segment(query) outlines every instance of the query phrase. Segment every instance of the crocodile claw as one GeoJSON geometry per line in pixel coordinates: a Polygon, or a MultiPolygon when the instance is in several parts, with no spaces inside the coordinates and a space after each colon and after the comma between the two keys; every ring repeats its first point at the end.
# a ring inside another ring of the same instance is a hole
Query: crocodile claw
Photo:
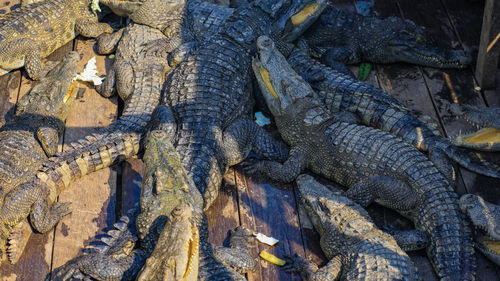
{"type": "Polygon", "coordinates": [[[285,256],[284,254],[283,259],[287,263],[283,266],[281,268],[288,273],[294,273],[299,272],[302,267],[301,265],[304,263],[304,259],[296,254],[292,255],[294,256],[286,255],[285,256]]]}
{"type": "Polygon", "coordinates": [[[248,162],[243,162],[241,165],[244,172],[248,174],[255,174],[262,171],[264,165],[264,161],[246,161],[248,162]]]}

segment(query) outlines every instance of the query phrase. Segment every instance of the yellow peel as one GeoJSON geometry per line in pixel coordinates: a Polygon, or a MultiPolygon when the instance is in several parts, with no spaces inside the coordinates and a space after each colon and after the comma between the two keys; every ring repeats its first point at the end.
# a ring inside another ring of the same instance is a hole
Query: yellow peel
{"type": "Polygon", "coordinates": [[[320,4],[318,3],[312,3],[307,5],[303,8],[303,9],[291,17],[291,21],[294,26],[297,26],[304,22],[305,20],[309,18],[309,16],[313,14],[318,8],[320,4]]]}
{"type": "Polygon", "coordinates": [[[260,252],[260,257],[267,261],[276,265],[281,266],[285,265],[286,263],[284,260],[280,259],[264,250],[260,252]]]}
{"type": "Polygon", "coordinates": [[[278,99],[278,96],[273,87],[270,80],[270,76],[268,71],[264,67],[260,67],[260,72],[262,79],[263,79],[266,86],[266,87],[273,96],[277,99],[278,99]]]}

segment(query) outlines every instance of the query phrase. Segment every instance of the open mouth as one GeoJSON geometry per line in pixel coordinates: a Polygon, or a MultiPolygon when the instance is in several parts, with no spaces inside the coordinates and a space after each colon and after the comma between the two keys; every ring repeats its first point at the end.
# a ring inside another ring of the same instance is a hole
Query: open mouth
{"type": "Polygon", "coordinates": [[[458,136],[455,140],[456,143],[462,145],[470,144],[472,146],[477,147],[477,149],[481,149],[490,150],[495,149],[500,150],[500,130],[496,128],[489,127],[483,128],[478,131],[474,133],[458,136]]]}

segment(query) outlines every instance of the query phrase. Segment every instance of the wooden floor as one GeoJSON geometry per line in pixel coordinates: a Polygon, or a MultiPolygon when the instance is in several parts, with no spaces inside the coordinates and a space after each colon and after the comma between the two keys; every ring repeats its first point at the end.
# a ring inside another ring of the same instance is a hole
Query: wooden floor
{"type": "MultiPolygon", "coordinates": [[[[11,265],[4,259],[0,267],[0,280],[42,280],[55,268],[81,253],[81,249],[91,244],[111,226],[114,221],[138,202],[143,164],[140,159],[129,159],[119,166],[105,169],[82,178],[73,184],[58,197],[60,202],[72,202],[73,212],[62,220],[54,231],[44,234],[33,234],[25,252],[17,264],[11,265]]],[[[253,255],[258,259],[258,252],[265,249],[278,256],[297,253],[324,265],[325,261],[318,244],[318,237],[305,216],[299,210],[293,185],[276,184],[263,177],[244,175],[239,168],[229,170],[219,196],[208,212],[210,227],[210,240],[217,245],[226,244],[228,230],[241,225],[277,238],[281,241],[276,247],[258,245],[253,255]]],[[[472,128],[464,122],[451,117],[447,107],[454,102],[494,106],[500,106],[500,90],[484,91],[478,90],[470,69],[445,71],[402,64],[389,65],[377,65],[370,75],[369,82],[378,85],[412,108],[431,117],[445,136],[452,136],[472,128]]],[[[454,0],[377,0],[373,9],[382,16],[395,15],[410,19],[426,27],[442,44],[476,52],[481,28],[482,12],[482,1],[454,0]]],[[[108,124],[117,117],[121,106],[116,97],[104,99],[87,85],[81,84],[82,90],[68,118],[62,146],[68,144],[108,124]]],[[[12,115],[16,102],[33,84],[22,71],[14,71],[0,78],[0,125],[12,115]]],[[[462,193],[476,193],[495,203],[500,204],[500,181],[476,175],[460,168],[457,192],[462,193]]],[[[298,276],[291,276],[272,264],[259,260],[257,269],[247,276],[249,280],[299,280],[298,276]]],[[[94,55],[93,46],[95,41],[78,38],[56,52],[48,60],[56,60],[69,50],[77,50],[82,56],[80,68],[94,55]]],[[[388,224],[400,227],[411,227],[407,221],[390,211],[375,206],[368,208],[378,224],[388,224]]],[[[499,280],[500,269],[478,254],[478,280],[499,280]]],[[[423,280],[437,280],[423,251],[410,254],[418,266],[423,280]]],[[[0,0],[0,16],[18,7],[18,0],[0,0]]],[[[101,74],[105,74],[105,68],[112,59],[97,55],[97,63],[101,74]]],[[[338,5],[347,9],[356,9],[353,0],[337,0],[338,5]]],[[[489,154],[486,158],[498,160],[500,155],[489,154]]]]}

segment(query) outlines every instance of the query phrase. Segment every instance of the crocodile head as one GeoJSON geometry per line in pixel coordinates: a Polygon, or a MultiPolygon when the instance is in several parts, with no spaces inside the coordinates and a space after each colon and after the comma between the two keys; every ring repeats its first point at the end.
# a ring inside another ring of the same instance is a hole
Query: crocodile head
{"type": "Polygon", "coordinates": [[[260,0],[255,2],[255,4],[275,18],[272,32],[280,31],[281,32],[280,36],[282,41],[289,43],[298,38],[311,24],[315,22],[327,5],[328,0],[278,0],[280,1],[272,0],[260,0]]]}
{"type": "Polygon", "coordinates": [[[192,206],[182,203],[173,209],[163,230],[153,252],[142,269],[137,279],[138,281],[153,280],[181,280],[185,281],[192,280],[197,280],[198,276],[199,246],[199,235],[198,230],[192,219],[192,206]]]}
{"type": "Polygon", "coordinates": [[[276,48],[273,41],[268,36],[260,36],[257,41],[257,45],[259,52],[258,57],[254,58],[252,65],[254,72],[267,105],[272,114],[276,117],[287,115],[293,115],[294,108],[294,104],[297,100],[307,96],[311,96],[314,94],[311,88],[301,77],[297,75],[280,52],[276,48]]]}
{"type": "Polygon", "coordinates": [[[471,62],[471,58],[458,50],[454,50],[436,45],[435,40],[421,27],[411,21],[395,17],[390,17],[371,27],[372,38],[377,38],[371,41],[373,46],[372,50],[364,53],[364,57],[368,60],[383,63],[404,62],[432,67],[443,68],[464,68],[471,62]],[[369,56],[373,53],[373,57],[369,56]]]}
{"type": "MultiPolygon", "coordinates": [[[[298,193],[299,193],[301,205],[305,210],[314,227],[322,237],[327,230],[325,227],[329,218],[334,210],[331,204],[327,204],[331,196],[328,196],[333,193],[323,185],[319,183],[310,176],[303,174],[296,179],[298,193]]],[[[332,204],[336,201],[331,201],[332,204]]]]}
{"type": "Polygon", "coordinates": [[[456,104],[452,104],[450,110],[453,114],[462,118],[463,118],[473,125],[481,129],[475,133],[460,135],[453,140],[454,145],[480,150],[489,151],[500,151],[500,108],[492,108],[480,107],[464,104],[460,105],[456,104]]]}
{"type": "Polygon", "coordinates": [[[500,206],[495,205],[491,203],[485,201],[482,197],[472,194],[464,194],[460,199],[459,203],[460,207],[468,216],[476,228],[486,232],[490,237],[496,240],[500,240],[500,206]]]}
{"type": "Polygon", "coordinates": [[[144,239],[150,233],[152,228],[161,230],[166,221],[166,217],[170,214],[175,207],[182,203],[185,203],[195,207],[196,213],[196,218],[201,216],[201,208],[203,201],[200,193],[192,181],[187,175],[181,163],[177,152],[171,141],[171,136],[166,132],[162,130],[153,130],[147,135],[146,144],[146,149],[143,159],[145,163],[145,170],[143,176],[143,184],[141,190],[141,197],[140,204],[141,212],[138,216],[136,223],[140,239],[144,239]]]}
{"type": "Polygon", "coordinates": [[[16,111],[16,115],[28,114],[57,120],[64,122],[67,116],[78,91],[77,83],[72,80],[76,75],[77,64],[80,59],[78,52],[70,52],[52,69],[48,73],[44,78],[40,79],[30,91],[19,100],[16,111]]]}

